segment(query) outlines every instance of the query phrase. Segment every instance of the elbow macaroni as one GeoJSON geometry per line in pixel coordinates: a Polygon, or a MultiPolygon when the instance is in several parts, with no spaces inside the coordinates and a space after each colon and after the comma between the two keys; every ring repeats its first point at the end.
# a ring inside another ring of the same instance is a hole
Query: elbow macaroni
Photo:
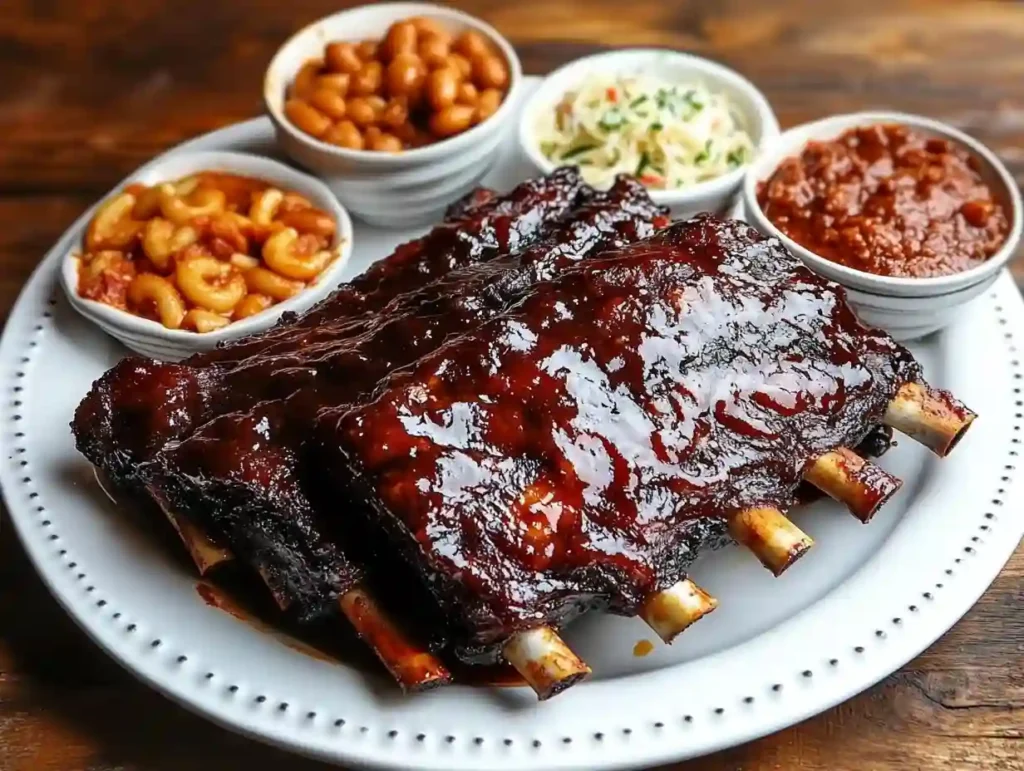
{"type": "Polygon", "coordinates": [[[168,328],[207,333],[244,318],[248,318],[298,294],[319,276],[337,256],[336,221],[298,193],[282,190],[259,180],[218,172],[202,172],[183,179],[147,187],[133,184],[103,204],[87,227],[80,264],[78,294],[157,321],[168,328]]]}

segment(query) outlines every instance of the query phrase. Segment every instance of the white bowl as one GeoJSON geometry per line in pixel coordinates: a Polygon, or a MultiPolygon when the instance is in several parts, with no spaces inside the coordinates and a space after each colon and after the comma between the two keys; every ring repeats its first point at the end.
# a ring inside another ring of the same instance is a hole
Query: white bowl
{"type": "Polygon", "coordinates": [[[884,329],[897,341],[914,340],[941,329],[954,320],[964,309],[965,305],[986,291],[998,279],[999,274],[995,273],[988,278],[962,289],[946,294],[927,297],[903,297],[875,294],[847,287],[845,289],[848,300],[859,319],[867,325],[884,329]]]}
{"type": "Polygon", "coordinates": [[[941,328],[954,318],[960,306],[985,289],[1013,256],[1021,240],[1024,211],[1019,190],[1009,172],[991,150],[973,138],[942,122],[919,116],[895,112],[864,112],[836,116],[796,127],[785,132],[750,165],[743,187],[743,201],[748,220],[761,232],[778,238],[813,271],[846,287],[853,307],[864,320],[889,331],[899,339],[907,339],[941,328]],[[757,187],[769,178],[785,158],[800,154],[810,141],[834,139],[853,127],[898,123],[954,142],[966,148],[981,161],[981,174],[1009,208],[1010,230],[1002,248],[982,264],[966,271],[945,276],[923,278],[879,276],[829,261],[793,241],[772,224],[757,202],[757,187]],[[886,298],[889,307],[882,309],[877,298],[886,298]],[[913,330],[927,330],[919,334],[913,330]]]}
{"type": "MultiPolygon", "coordinates": [[[[61,268],[61,284],[72,306],[82,315],[138,353],[162,360],[179,360],[197,352],[209,350],[221,342],[260,332],[274,325],[284,311],[302,312],[324,298],[337,286],[353,247],[353,228],[348,214],[326,187],[317,180],[286,165],[263,157],[227,151],[193,152],[176,151],[158,158],[141,168],[118,185],[107,198],[119,192],[131,183],[141,183],[148,186],[208,170],[224,171],[268,181],[286,190],[300,193],[333,217],[338,225],[334,245],[337,256],[312,284],[295,296],[252,316],[207,333],[168,329],[158,322],[80,296],[77,290],[80,255],[83,251],[84,225],[78,235],[76,244],[64,259],[61,268]]],[[[90,220],[99,205],[89,213],[90,220]]]]}
{"type": "MultiPolygon", "coordinates": [[[[755,157],[779,135],[779,123],[766,98],[749,80],[729,68],[698,56],[659,49],[627,49],[584,57],[567,64],[544,79],[522,110],[519,123],[519,142],[526,156],[538,170],[546,174],[560,165],[544,156],[536,139],[536,126],[543,111],[552,111],[565,94],[581,86],[584,80],[595,74],[629,75],[643,73],[678,82],[698,81],[717,92],[724,93],[736,106],[755,145],[755,157]]],[[[701,211],[722,212],[730,206],[741,185],[746,167],[741,167],[717,178],[678,190],[649,190],[651,197],[655,202],[668,207],[675,218],[684,218],[701,211]]]]}
{"type": "Polygon", "coordinates": [[[447,205],[471,190],[489,169],[514,112],[522,80],[521,64],[511,45],[491,26],[463,12],[428,3],[401,2],[368,5],[335,13],[304,28],[287,41],[270,62],[264,81],[264,104],[275,126],[279,144],[289,156],[322,178],[352,214],[374,225],[400,227],[436,221],[447,205]],[[478,125],[457,136],[419,148],[392,154],[343,148],[320,141],[298,129],[282,114],[286,91],[299,68],[309,59],[322,56],[325,44],[333,40],[358,40],[382,37],[392,22],[419,15],[435,20],[455,34],[467,29],[477,30],[492,42],[508,63],[510,78],[508,94],[495,114],[478,125]]]}

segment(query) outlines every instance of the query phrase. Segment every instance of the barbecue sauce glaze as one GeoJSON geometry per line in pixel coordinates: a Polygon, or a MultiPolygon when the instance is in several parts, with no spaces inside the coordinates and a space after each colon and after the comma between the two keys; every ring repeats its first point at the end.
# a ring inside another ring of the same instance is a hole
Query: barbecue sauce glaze
{"type": "Polygon", "coordinates": [[[443,347],[383,383],[376,399],[355,409],[326,410],[321,417],[322,446],[337,449],[364,485],[364,495],[379,519],[405,548],[447,613],[459,619],[470,639],[462,654],[542,621],[555,623],[589,604],[633,615],[644,597],[681,579],[698,549],[723,528],[721,517],[756,504],[789,508],[807,461],[838,445],[855,446],[869,433],[900,384],[920,376],[911,355],[882,332],[863,328],[848,309],[838,288],[806,270],[775,241],[765,239],[741,223],[701,216],[616,253],[575,264],[501,317],[443,347]]]}

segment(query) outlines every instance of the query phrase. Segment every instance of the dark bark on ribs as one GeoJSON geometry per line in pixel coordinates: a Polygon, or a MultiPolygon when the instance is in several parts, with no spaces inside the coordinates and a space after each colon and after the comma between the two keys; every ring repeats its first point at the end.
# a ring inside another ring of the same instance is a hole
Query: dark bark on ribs
{"type": "MultiPolygon", "coordinates": [[[[391,372],[428,354],[454,335],[462,334],[498,314],[539,283],[551,279],[564,267],[603,248],[625,245],[651,235],[664,215],[638,183],[623,178],[608,194],[597,194],[540,243],[522,253],[454,271],[442,279],[393,303],[368,334],[310,346],[300,352],[314,376],[288,399],[262,403],[244,414],[233,413],[217,418],[183,443],[171,445],[144,470],[154,491],[176,511],[195,519],[248,563],[256,565],[275,590],[282,590],[302,616],[314,615],[331,607],[335,596],[353,584],[359,574],[340,566],[344,559],[334,543],[352,539],[347,521],[339,525],[349,505],[334,494],[320,505],[331,510],[327,518],[335,533],[320,534],[301,461],[319,409],[358,402],[391,372]]],[[[262,377],[275,378],[279,364],[274,359],[263,361],[262,377]]]]}
{"type": "Polygon", "coordinates": [[[682,579],[697,550],[723,537],[722,517],[755,506],[789,506],[808,461],[837,446],[855,446],[873,430],[900,385],[921,375],[910,354],[882,332],[862,327],[849,310],[838,287],[812,274],[781,247],[742,224],[702,216],[610,256],[577,263],[504,315],[391,377],[368,404],[324,412],[319,433],[324,460],[336,452],[329,476],[357,480],[374,519],[404,552],[445,613],[463,629],[459,655],[471,659],[518,631],[544,622],[556,626],[582,608],[603,607],[632,616],[645,597],[682,579]]]}
{"type": "Polygon", "coordinates": [[[283,397],[307,374],[299,363],[290,373],[283,369],[277,379],[255,383],[262,388],[222,387],[224,379],[233,373],[237,381],[249,377],[246,359],[260,360],[272,354],[300,350],[323,335],[358,334],[360,327],[399,295],[456,268],[522,248],[535,240],[545,222],[566,215],[585,188],[575,169],[560,169],[550,175],[523,183],[506,196],[478,195],[456,206],[451,220],[441,224],[421,239],[399,246],[393,254],[338,290],[300,319],[283,323],[269,332],[172,365],[129,356],[101,377],[78,407],[72,426],[78,449],[117,486],[136,488],[138,465],[172,440],[184,438],[216,415],[248,407],[263,399],[283,397]]]}

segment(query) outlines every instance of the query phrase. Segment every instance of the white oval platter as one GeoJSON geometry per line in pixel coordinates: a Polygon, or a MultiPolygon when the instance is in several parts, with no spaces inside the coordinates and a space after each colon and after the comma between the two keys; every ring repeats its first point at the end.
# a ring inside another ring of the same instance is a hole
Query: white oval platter
{"type": "MultiPolygon", "coordinates": [[[[1024,532],[1022,465],[1024,305],[1009,275],[1004,275],[949,329],[912,346],[932,383],[950,389],[982,415],[951,457],[941,462],[910,441],[902,441],[881,462],[907,484],[867,527],[827,501],[794,512],[794,519],[818,542],[810,554],[780,579],[774,579],[749,555],[734,547],[708,555],[693,567],[693,576],[722,602],[718,610],[688,631],[671,647],[660,645],[646,658],[633,655],[635,642],[654,637],[638,620],[592,616],[569,628],[564,636],[595,670],[592,679],[543,704],[526,689],[457,686],[406,698],[386,678],[307,655],[201,601],[186,563],[145,533],[142,524],[104,498],[74,446],[67,424],[90,383],[127,352],[72,311],[58,289],[57,264],[88,215],[82,216],[41,263],[19,297],[0,342],[0,481],[11,518],[35,566],[59,602],[98,644],[133,673],[182,704],[235,731],[314,757],[362,767],[417,769],[618,769],[643,767],[705,754],[790,726],[868,688],[925,649],[971,607],[1008,559],[1024,532]]],[[[181,147],[274,153],[270,121],[258,118],[202,137],[181,147]]],[[[353,275],[412,234],[358,226],[348,274],[353,275]]],[[[505,190],[528,173],[510,140],[484,183],[505,190]]]]}

